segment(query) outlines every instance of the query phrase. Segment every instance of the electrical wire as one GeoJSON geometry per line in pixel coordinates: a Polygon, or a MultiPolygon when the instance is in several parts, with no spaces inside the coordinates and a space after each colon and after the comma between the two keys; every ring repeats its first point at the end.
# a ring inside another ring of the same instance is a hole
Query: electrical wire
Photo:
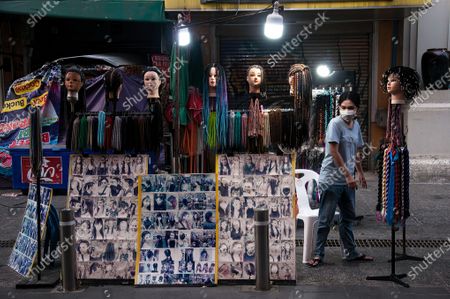
{"type": "Polygon", "coordinates": [[[231,16],[225,16],[220,18],[210,19],[208,20],[195,23],[188,24],[184,24],[183,28],[189,28],[200,25],[207,24],[216,23],[216,24],[227,21],[238,19],[244,17],[252,16],[260,14],[265,12],[270,11],[270,9],[273,5],[271,4],[265,8],[262,9],[254,12],[238,15],[239,9],[236,11],[235,15],[231,16]]]}

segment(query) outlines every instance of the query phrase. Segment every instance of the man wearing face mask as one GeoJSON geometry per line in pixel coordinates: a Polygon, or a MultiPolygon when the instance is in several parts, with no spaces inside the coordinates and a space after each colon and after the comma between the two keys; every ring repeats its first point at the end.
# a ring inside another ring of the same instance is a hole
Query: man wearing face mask
{"type": "Polygon", "coordinates": [[[344,255],[343,259],[347,261],[372,261],[373,258],[360,253],[356,249],[354,237],[352,230],[352,224],[355,218],[355,190],[357,186],[354,176],[356,168],[360,185],[364,188],[368,187],[363,172],[360,159],[358,153],[358,149],[362,149],[363,143],[360,126],[358,122],[355,118],[357,110],[360,104],[360,98],[358,94],[354,92],[344,92],[338,100],[340,115],[332,119],[327,128],[325,143],[325,157],[322,163],[319,181],[320,194],[320,203],[318,227],[314,257],[309,263],[309,266],[315,267],[322,263],[324,256],[325,245],[335,213],[337,205],[340,209],[339,232],[344,249],[344,255]]]}

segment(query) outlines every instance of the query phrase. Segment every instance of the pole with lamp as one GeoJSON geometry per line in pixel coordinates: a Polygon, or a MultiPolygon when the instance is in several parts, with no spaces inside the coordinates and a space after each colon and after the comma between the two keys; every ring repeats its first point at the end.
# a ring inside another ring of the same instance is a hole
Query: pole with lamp
{"type": "Polygon", "coordinates": [[[177,41],[175,42],[176,52],[175,56],[176,62],[172,64],[175,69],[175,103],[174,126],[174,132],[175,136],[174,141],[174,161],[175,159],[174,168],[174,172],[179,174],[180,170],[180,93],[180,72],[184,62],[180,58],[180,47],[187,47],[190,43],[190,34],[189,30],[184,23],[184,19],[182,14],[178,14],[178,19],[176,29],[177,37],[177,41]]]}

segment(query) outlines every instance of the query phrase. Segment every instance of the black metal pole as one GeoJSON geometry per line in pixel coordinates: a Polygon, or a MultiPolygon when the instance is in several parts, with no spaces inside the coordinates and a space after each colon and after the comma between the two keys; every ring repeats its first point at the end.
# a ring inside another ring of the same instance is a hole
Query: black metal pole
{"type": "Polygon", "coordinates": [[[412,256],[407,254],[406,251],[406,219],[404,225],[403,223],[402,242],[402,253],[398,254],[397,253],[395,259],[396,261],[409,260],[418,261],[422,261],[425,259],[421,257],[412,256]]]}
{"type": "MultiPolygon", "coordinates": [[[[41,188],[40,183],[41,174],[39,170],[37,173],[36,203],[36,207],[37,231],[37,257],[36,262],[39,267],[41,263],[41,196],[40,192],[41,188]]],[[[40,281],[41,279],[41,271],[38,271],[38,273],[37,280],[40,281]]]]}
{"type": "Polygon", "coordinates": [[[266,291],[270,289],[269,262],[269,216],[268,209],[255,209],[254,219],[255,233],[256,253],[255,251],[256,267],[256,290],[262,291],[266,291]]]}
{"type": "Polygon", "coordinates": [[[394,275],[395,275],[395,229],[393,224],[391,227],[391,276],[394,275]]]}
{"type": "Polygon", "coordinates": [[[64,291],[75,291],[77,288],[76,273],[77,269],[76,264],[75,249],[73,241],[75,240],[74,230],[75,226],[75,222],[73,212],[71,209],[63,209],[60,213],[60,243],[66,243],[64,247],[68,248],[65,250],[63,250],[61,261],[62,284],[64,291]]]}

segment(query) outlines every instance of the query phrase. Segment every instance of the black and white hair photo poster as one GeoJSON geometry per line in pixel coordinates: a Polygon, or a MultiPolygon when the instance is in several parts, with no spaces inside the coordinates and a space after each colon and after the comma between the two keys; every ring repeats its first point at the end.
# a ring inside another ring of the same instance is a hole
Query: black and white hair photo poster
{"type": "Polygon", "coordinates": [[[278,156],[269,154],[264,155],[244,154],[235,156],[218,155],[216,169],[218,179],[218,233],[219,237],[217,241],[218,261],[218,280],[255,280],[255,234],[254,221],[255,209],[267,209],[269,214],[270,265],[271,269],[270,278],[274,280],[295,280],[295,228],[294,201],[295,191],[293,165],[294,158],[289,155],[278,156]]]}
{"type": "Polygon", "coordinates": [[[150,175],[141,177],[138,209],[138,232],[139,238],[135,271],[135,285],[172,285],[177,284],[200,285],[210,285],[215,283],[215,274],[216,260],[215,256],[216,240],[216,200],[215,195],[216,183],[215,174],[177,174],[171,175],[166,174],[162,175],[150,175]]]}
{"type": "Polygon", "coordinates": [[[148,155],[133,156],[125,155],[91,155],[87,156],[73,155],[71,157],[67,207],[74,209],[76,245],[77,279],[110,280],[129,280],[134,279],[135,273],[136,249],[136,240],[138,233],[138,175],[145,175],[148,170],[148,155]]]}
{"type": "MultiPolygon", "coordinates": [[[[32,266],[37,254],[37,214],[36,216],[37,208],[37,186],[34,184],[30,184],[27,203],[21,227],[11,254],[9,258],[8,265],[10,267],[22,276],[29,276],[33,273],[32,266]]],[[[45,229],[52,199],[52,190],[53,189],[41,186],[40,193],[41,202],[40,209],[41,240],[45,235],[45,229]]]]}

